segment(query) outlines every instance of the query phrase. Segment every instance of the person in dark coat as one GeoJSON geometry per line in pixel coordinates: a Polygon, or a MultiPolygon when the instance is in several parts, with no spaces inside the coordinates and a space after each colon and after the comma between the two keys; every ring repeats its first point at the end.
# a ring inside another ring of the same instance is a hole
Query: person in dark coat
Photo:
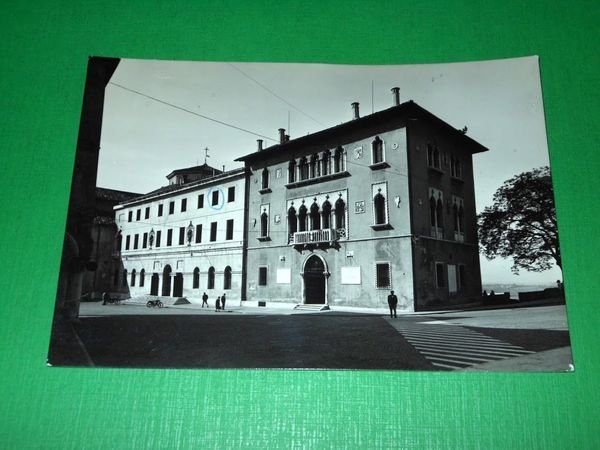
{"type": "Polygon", "coordinates": [[[397,316],[396,310],[398,301],[398,299],[393,290],[389,294],[387,299],[390,311],[390,317],[392,318],[396,318],[397,316]]]}
{"type": "Polygon", "coordinates": [[[209,308],[208,299],[208,295],[204,291],[202,298],[202,308],[203,308],[205,304],[207,308],[209,308]]]}
{"type": "Polygon", "coordinates": [[[226,294],[223,294],[221,297],[221,306],[222,310],[225,310],[226,296],[226,294]]]}
{"type": "Polygon", "coordinates": [[[110,301],[110,297],[108,293],[106,292],[104,292],[102,296],[103,302],[102,304],[105,305],[110,301]]]}
{"type": "Polygon", "coordinates": [[[216,304],[216,310],[217,312],[220,311],[221,307],[221,297],[217,297],[216,304]]]}

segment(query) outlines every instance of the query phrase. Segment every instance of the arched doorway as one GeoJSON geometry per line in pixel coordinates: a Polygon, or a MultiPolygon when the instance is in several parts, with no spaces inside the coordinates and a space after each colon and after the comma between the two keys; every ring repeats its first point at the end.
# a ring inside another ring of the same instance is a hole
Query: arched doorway
{"type": "Polygon", "coordinates": [[[172,270],[169,264],[164,267],[163,273],[162,294],[162,296],[170,296],[171,294],[171,274],[172,270]]]}
{"type": "Polygon", "coordinates": [[[173,297],[182,297],[183,295],[183,274],[181,273],[176,273],[175,277],[174,278],[173,293],[173,297]]]}
{"type": "Polygon", "coordinates": [[[324,261],[318,255],[312,255],[305,262],[303,274],[305,299],[305,304],[326,304],[326,269],[324,261]]]}
{"type": "Polygon", "coordinates": [[[157,273],[153,273],[151,279],[151,284],[150,295],[158,295],[159,287],[159,274],[157,273]]]}

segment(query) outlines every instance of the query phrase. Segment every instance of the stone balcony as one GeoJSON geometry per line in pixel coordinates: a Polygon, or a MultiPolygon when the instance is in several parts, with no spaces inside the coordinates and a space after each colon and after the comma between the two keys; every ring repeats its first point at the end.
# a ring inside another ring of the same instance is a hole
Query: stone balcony
{"type": "Polygon", "coordinates": [[[337,245],[337,241],[342,237],[345,236],[345,229],[336,230],[331,228],[322,229],[298,232],[290,234],[289,241],[289,245],[296,247],[305,248],[321,246],[327,246],[332,247],[337,245]]]}

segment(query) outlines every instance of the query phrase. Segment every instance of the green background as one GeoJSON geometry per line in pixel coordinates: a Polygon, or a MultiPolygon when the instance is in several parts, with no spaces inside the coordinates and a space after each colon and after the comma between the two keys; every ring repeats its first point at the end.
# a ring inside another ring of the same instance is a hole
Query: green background
{"type": "Polygon", "coordinates": [[[332,448],[600,448],[598,330],[598,186],[599,2],[497,1],[400,2],[336,1],[271,2],[97,1],[7,2],[0,8],[1,92],[0,257],[0,448],[232,448],[332,448]],[[46,368],[45,364],[87,61],[89,55],[186,60],[359,63],[386,64],[467,61],[540,54],[548,135],[559,218],[569,316],[576,373],[542,374],[223,370],[139,370],[46,368]]]}

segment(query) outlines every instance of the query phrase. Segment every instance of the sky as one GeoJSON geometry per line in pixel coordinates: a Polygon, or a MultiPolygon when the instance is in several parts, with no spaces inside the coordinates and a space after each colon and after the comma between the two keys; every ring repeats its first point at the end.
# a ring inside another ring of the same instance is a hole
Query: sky
{"type": "MultiPolygon", "coordinates": [[[[493,194],[502,183],[515,175],[549,163],[538,58],[532,57],[468,63],[375,66],[347,65],[195,62],[122,59],[106,89],[97,186],[133,192],[145,193],[167,184],[166,175],[175,169],[206,163],[216,168],[228,170],[243,166],[233,160],[256,150],[256,139],[263,139],[265,148],[277,142],[279,128],[285,128],[292,139],[349,121],[352,117],[351,102],[359,102],[361,116],[392,107],[392,87],[399,87],[401,102],[412,100],[456,128],[468,127],[467,135],[489,148],[488,152],[473,155],[477,212],[492,204],[493,194]]],[[[563,276],[558,268],[539,273],[523,271],[517,277],[510,272],[512,261],[500,259],[489,261],[481,255],[482,283],[553,284],[563,276]]]]}

